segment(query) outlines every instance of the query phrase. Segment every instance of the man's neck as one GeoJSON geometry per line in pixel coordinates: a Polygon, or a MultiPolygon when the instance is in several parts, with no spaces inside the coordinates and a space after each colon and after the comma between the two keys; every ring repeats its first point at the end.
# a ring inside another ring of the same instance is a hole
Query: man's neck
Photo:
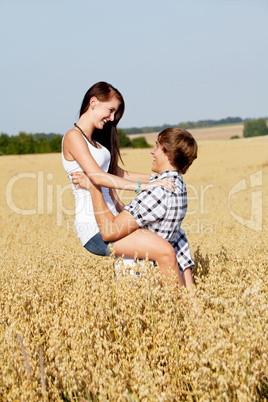
{"type": "Polygon", "coordinates": [[[161,170],[157,172],[155,171],[156,174],[159,175],[165,172],[174,171],[176,171],[176,169],[171,165],[167,166],[166,167],[161,169],[161,170]]]}

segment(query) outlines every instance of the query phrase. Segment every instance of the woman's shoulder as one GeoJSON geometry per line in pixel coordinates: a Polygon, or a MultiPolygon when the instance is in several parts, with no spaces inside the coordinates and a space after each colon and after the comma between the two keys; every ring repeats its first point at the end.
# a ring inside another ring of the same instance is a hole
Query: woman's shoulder
{"type": "Polygon", "coordinates": [[[64,138],[69,139],[75,139],[81,137],[80,133],[76,130],[73,128],[72,128],[66,132],[64,136],[64,138]]]}
{"type": "Polygon", "coordinates": [[[63,137],[63,143],[65,143],[65,147],[67,145],[72,145],[82,143],[83,145],[84,141],[81,135],[78,131],[73,128],[71,128],[71,129],[67,131],[63,137]]]}

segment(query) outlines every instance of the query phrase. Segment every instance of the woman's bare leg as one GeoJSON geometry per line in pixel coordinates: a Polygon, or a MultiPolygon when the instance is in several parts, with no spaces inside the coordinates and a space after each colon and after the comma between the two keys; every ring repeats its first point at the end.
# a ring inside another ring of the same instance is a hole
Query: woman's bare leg
{"type": "Polygon", "coordinates": [[[143,259],[147,257],[151,260],[157,261],[162,273],[166,278],[170,278],[172,275],[169,271],[169,266],[175,274],[179,285],[183,286],[182,278],[179,269],[174,249],[168,242],[156,234],[146,229],[139,229],[129,235],[115,242],[113,248],[117,256],[125,255],[127,257],[134,258],[135,253],[138,252],[138,258],[143,259]]]}

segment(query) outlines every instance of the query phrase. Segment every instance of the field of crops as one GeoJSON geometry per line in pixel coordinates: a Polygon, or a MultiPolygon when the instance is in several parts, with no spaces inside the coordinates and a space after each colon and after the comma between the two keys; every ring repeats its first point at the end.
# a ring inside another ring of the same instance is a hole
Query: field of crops
{"type": "MultiPolygon", "coordinates": [[[[1,217],[0,338],[0,401],[242,401],[267,400],[268,396],[268,208],[268,137],[263,138],[199,142],[199,156],[185,176],[188,192],[188,213],[183,223],[196,264],[194,272],[196,300],[192,300],[183,290],[177,298],[178,289],[171,285],[161,287],[158,270],[146,263],[139,279],[128,275],[128,269],[115,275],[113,258],[94,257],[83,249],[74,232],[74,203],[67,177],[61,165],[60,154],[0,156],[1,179],[0,210],[1,217]]],[[[150,173],[151,160],[148,149],[122,150],[125,169],[150,173]]],[[[134,195],[120,191],[120,195],[127,203],[134,195]]]]}
{"type": "MultiPolygon", "coordinates": [[[[244,124],[234,124],[232,125],[226,125],[214,126],[206,128],[199,128],[190,130],[193,135],[197,141],[212,140],[218,139],[219,140],[227,140],[232,138],[230,137],[236,137],[243,138],[243,132],[244,124]]],[[[132,139],[142,136],[144,136],[149,144],[153,144],[156,140],[158,134],[156,131],[155,133],[141,134],[135,134],[129,135],[129,138],[132,139]]]]}

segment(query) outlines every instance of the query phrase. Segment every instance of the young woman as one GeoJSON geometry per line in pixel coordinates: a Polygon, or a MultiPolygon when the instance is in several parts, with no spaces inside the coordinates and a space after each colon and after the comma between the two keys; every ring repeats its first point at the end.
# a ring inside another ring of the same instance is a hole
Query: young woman
{"type": "MultiPolygon", "coordinates": [[[[109,243],[103,241],[95,218],[90,192],[73,185],[71,174],[76,171],[84,171],[93,183],[102,187],[103,196],[108,207],[115,216],[123,207],[114,189],[134,190],[137,194],[140,190],[145,190],[158,185],[173,190],[174,184],[171,179],[159,180],[149,183],[150,175],[125,171],[118,166],[118,161],[120,157],[119,142],[116,127],[124,112],[124,99],[118,90],[106,82],[98,82],[89,89],[86,93],[81,106],[79,119],[72,129],[65,134],[62,144],[62,160],[64,168],[71,182],[75,201],[76,214],[75,223],[77,234],[84,247],[91,253],[104,256],[110,254],[109,243]]],[[[116,254],[133,258],[137,251],[139,258],[148,258],[159,262],[160,268],[169,266],[180,276],[174,249],[168,242],[156,234],[144,229],[139,229],[112,244],[116,254]]]]}

